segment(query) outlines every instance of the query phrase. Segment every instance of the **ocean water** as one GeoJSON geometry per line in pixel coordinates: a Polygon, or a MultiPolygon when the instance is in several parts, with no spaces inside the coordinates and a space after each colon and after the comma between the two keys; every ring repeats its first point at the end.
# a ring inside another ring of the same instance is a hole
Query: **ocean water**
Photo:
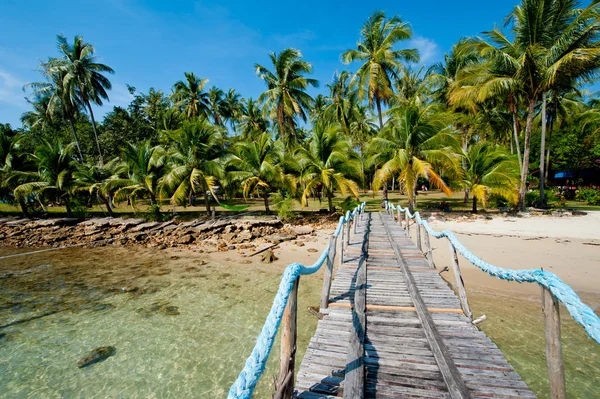
{"type": "MultiPolygon", "coordinates": [[[[283,266],[261,264],[256,260],[247,265],[235,254],[221,262],[215,262],[198,253],[107,246],[93,249],[78,248],[0,260],[0,398],[46,398],[69,397],[94,398],[179,398],[184,397],[223,398],[243,365],[263,324],[278,286],[283,266]],[[116,355],[81,370],[76,362],[95,348],[110,345],[116,348],[116,355]]],[[[481,326],[505,354],[510,362],[539,397],[548,397],[543,325],[539,303],[478,292],[468,296],[476,316],[484,312],[489,318],[481,326]]],[[[568,393],[571,398],[600,398],[600,346],[587,337],[581,328],[563,310],[563,341],[568,393]]],[[[316,319],[305,310],[309,306],[318,306],[322,276],[303,277],[299,293],[298,363],[302,357],[309,340],[316,327],[316,319]]],[[[255,393],[255,398],[270,398],[273,391],[272,380],[278,369],[278,347],[276,343],[267,369],[255,393]]],[[[9,254],[12,250],[2,249],[0,255],[9,254]]]]}
{"type": "MultiPolygon", "coordinates": [[[[92,249],[74,249],[0,260],[0,335],[0,398],[50,398],[63,397],[180,398],[184,397],[223,398],[249,355],[269,309],[279,282],[281,267],[260,264],[240,265],[233,261],[222,264],[206,261],[198,254],[174,254],[164,251],[104,247],[92,249]],[[116,355],[80,370],[75,363],[95,348],[109,345],[116,347],[116,355]]],[[[306,277],[300,284],[299,319],[299,360],[316,325],[316,319],[305,310],[307,306],[317,305],[320,280],[306,277]]],[[[271,397],[273,376],[278,370],[278,347],[275,347],[265,376],[256,391],[257,398],[271,397]]]]}

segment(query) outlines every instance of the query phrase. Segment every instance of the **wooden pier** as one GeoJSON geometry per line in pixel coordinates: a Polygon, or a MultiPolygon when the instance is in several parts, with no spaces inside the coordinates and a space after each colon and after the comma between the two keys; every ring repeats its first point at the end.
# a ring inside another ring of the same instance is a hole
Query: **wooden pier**
{"type": "Polygon", "coordinates": [[[491,340],[473,324],[463,288],[460,282],[458,297],[433,267],[429,249],[429,260],[421,252],[419,235],[419,249],[410,239],[394,217],[384,212],[362,214],[352,233],[348,227],[342,246],[341,261],[334,266],[330,288],[326,269],[324,292],[330,291],[321,304],[324,316],[319,322],[299,369],[294,387],[294,395],[299,398],[309,399],[342,397],[355,399],[366,398],[466,398],[471,397],[524,398],[535,397],[491,340]]]}

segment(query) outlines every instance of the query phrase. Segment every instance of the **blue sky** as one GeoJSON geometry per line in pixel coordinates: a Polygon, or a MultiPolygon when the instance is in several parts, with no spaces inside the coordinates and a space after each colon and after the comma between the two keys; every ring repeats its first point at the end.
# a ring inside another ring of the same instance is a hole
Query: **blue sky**
{"type": "Polygon", "coordinates": [[[0,4],[0,122],[20,126],[19,117],[28,107],[21,87],[28,82],[41,80],[36,69],[40,62],[56,54],[55,35],[62,32],[69,37],[79,34],[94,45],[101,61],[111,66],[116,72],[111,78],[113,89],[110,93],[110,101],[98,110],[99,116],[110,111],[114,105],[125,105],[131,100],[126,83],[145,93],[151,86],[169,93],[174,82],[183,78],[183,73],[189,71],[210,79],[210,84],[224,89],[235,88],[242,96],[256,98],[265,88],[264,83],[256,77],[253,66],[256,62],[268,66],[268,53],[290,47],[299,48],[314,68],[314,77],[321,81],[321,87],[312,93],[324,91],[335,70],[350,69],[340,62],[340,54],[347,49],[354,48],[363,22],[373,10],[384,10],[389,15],[397,14],[413,26],[414,38],[402,46],[420,49],[422,61],[426,65],[442,60],[443,56],[460,37],[476,35],[501,23],[517,2],[509,0],[486,2],[469,0],[457,1],[404,2],[398,1],[324,1],[282,2],[255,0],[206,1],[80,0],[76,1],[2,0],[0,4]]]}

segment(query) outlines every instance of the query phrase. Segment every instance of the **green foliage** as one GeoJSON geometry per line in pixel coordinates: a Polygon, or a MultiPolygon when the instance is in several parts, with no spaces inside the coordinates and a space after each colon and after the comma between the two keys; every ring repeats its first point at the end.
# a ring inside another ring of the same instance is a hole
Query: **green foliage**
{"type": "Polygon", "coordinates": [[[279,194],[275,194],[271,198],[273,202],[278,213],[278,217],[284,221],[289,221],[293,219],[296,214],[295,210],[296,200],[292,197],[288,195],[283,197],[279,194]]]}
{"type": "Polygon", "coordinates": [[[576,200],[585,202],[589,205],[600,205],[600,189],[594,188],[581,188],[576,191],[576,200]]]}
{"type": "Polygon", "coordinates": [[[351,211],[355,209],[359,204],[360,206],[360,201],[357,199],[350,196],[347,196],[339,205],[341,209],[342,213],[346,213],[347,211],[351,211]]]}

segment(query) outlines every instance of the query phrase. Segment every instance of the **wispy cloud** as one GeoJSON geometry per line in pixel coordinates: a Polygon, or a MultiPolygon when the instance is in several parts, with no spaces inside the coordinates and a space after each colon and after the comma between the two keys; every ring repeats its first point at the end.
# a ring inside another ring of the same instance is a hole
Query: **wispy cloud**
{"type": "Polygon", "coordinates": [[[437,43],[431,39],[421,36],[416,36],[412,39],[411,39],[408,45],[409,48],[417,48],[419,52],[420,56],[420,65],[425,65],[433,63],[437,61],[440,55],[439,47],[437,43]]]}
{"type": "Polygon", "coordinates": [[[22,80],[8,72],[0,70],[0,102],[15,106],[21,109],[27,109],[27,104],[22,88],[24,84],[22,80]]]}

